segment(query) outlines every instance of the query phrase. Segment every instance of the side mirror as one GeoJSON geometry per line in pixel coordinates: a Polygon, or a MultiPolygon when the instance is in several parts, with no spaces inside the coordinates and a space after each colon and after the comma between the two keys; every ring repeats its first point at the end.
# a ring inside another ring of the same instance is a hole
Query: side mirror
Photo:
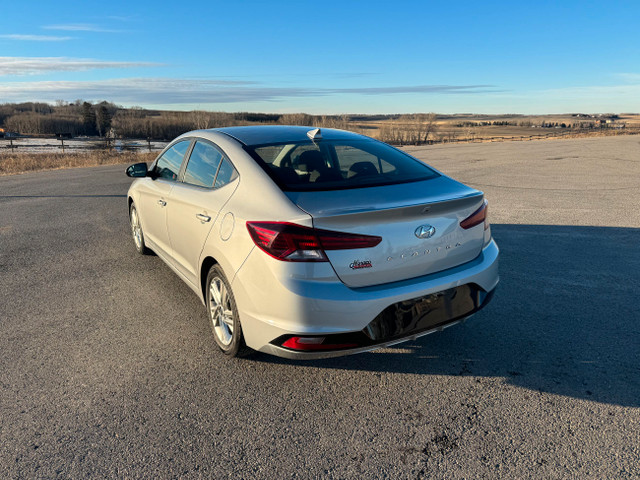
{"type": "Polygon", "coordinates": [[[141,163],[137,163],[129,166],[126,170],[126,175],[130,177],[146,177],[148,174],[148,168],[146,163],[142,162],[141,163]]]}

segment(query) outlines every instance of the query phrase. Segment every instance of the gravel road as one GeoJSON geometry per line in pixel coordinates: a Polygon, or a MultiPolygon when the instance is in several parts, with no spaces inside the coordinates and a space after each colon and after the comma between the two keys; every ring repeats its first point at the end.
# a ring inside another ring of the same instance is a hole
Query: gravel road
{"type": "Polygon", "coordinates": [[[217,354],[203,306],[189,288],[155,256],[137,256],[129,236],[125,195],[130,181],[119,166],[64,170],[0,177],[0,478],[9,478],[403,478],[639,478],[640,467],[640,136],[625,136],[575,140],[448,145],[406,149],[446,173],[487,192],[494,235],[501,249],[501,283],[492,304],[465,324],[385,350],[332,360],[297,362],[258,355],[240,361],[217,354]]]}

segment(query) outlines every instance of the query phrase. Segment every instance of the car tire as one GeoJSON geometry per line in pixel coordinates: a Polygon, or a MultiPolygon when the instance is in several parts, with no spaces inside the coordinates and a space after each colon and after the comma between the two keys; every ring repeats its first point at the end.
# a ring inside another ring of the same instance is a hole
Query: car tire
{"type": "Polygon", "coordinates": [[[129,217],[132,237],[133,237],[135,247],[139,254],[144,255],[151,254],[150,250],[146,246],[142,227],[138,213],[135,205],[132,201],[129,208],[129,217]]]}
{"type": "Polygon", "coordinates": [[[246,346],[234,296],[228,281],[219,265],[213,265],[208,273],[206,283],[206,304],[209,321],[216,343],[222,352],[231,357],[240,357],[245,356],[253,351],[246,346]]]}

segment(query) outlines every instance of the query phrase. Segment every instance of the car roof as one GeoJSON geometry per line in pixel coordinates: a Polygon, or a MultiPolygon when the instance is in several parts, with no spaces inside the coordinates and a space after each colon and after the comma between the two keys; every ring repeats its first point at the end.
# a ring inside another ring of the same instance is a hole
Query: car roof
{"type": "MultiPolygon", "coordinates": [[[[262,125],[258,126],[250,126],[228,127],[211,129],[211,131],[220,132],[227,135],[248,146],[267,144],[272,143],[293,142],[310,141],[310,137],[306,134],[317,127],[303,126],[272,125],[262,125]]],[[[363,139],[367,137],[346,131],[326,128],[321,128],[321,134],[323,139],[335,140],[342,139],[363,139]]]]}

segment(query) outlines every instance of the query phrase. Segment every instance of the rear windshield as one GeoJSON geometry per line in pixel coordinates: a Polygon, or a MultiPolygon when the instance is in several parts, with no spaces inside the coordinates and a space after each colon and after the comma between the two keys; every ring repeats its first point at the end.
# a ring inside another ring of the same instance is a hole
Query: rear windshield
{"type": "Polygon", "coordinates": [[[283,190],[293,191],[334,190],[378,186],[425,180],[439,175],[423,163],[392,147],[381,142],[363,139],[364,140],[323,140],[250,146],[245,148],[261,165],[283,190]]]}

